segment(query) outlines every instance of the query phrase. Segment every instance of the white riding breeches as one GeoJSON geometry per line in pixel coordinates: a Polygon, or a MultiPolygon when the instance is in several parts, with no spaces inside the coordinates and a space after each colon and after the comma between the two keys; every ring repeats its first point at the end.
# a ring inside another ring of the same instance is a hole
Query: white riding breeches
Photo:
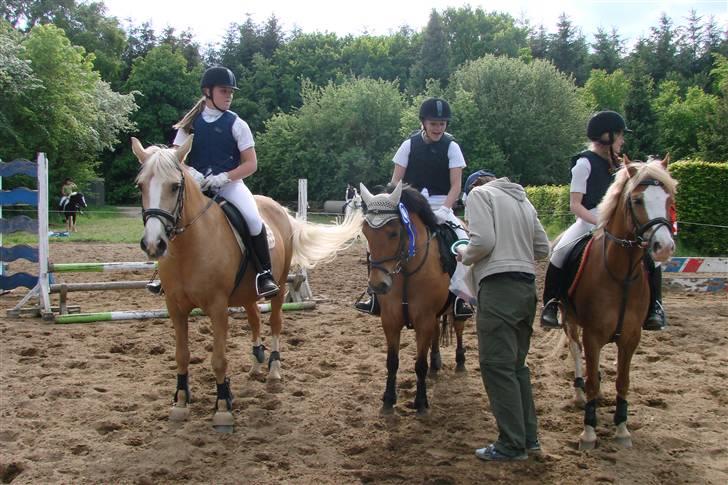
{"type": "MultiPolygon", "coordinates": [[[[563,234],[557,245],[553,248],[550,263],[558,268],[562,268],[569,253],[575,241],[592,231],[596,226],[578,217],[576,220],[563,234]]],[[[597,216],[597,209],[593,207],[590,211],[593,215],[597,216]]]]}
{"type": "Polygon", "coordinates": [[[235,180],[227,183],[217,192],[236,207],[240,212],[244,218],[250,232],[251,236],[256,236],[261,233],[263,226],[263,222],[260,215],[253,195],[242,180],[235,180]]]}

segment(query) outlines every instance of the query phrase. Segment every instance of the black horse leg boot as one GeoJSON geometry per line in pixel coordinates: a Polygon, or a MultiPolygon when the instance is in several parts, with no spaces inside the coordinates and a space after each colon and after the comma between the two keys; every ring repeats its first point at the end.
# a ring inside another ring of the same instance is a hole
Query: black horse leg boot
{"type": "Polygon", "coordinates": [[[267,239],[266,227],[264,225],[260,234],[251,237],[253,249],[254,257],[258,273],[255,280],[257,294],[262,297],[269,298],[276,296],[279,292],[279,288],[274,279],[271,270],[271,262],[269,249],[267,239]]]}
{"type": "Polygon", "coordinates": [[[553,329],[561,327],[557,316],[560,289],[563,270],[550,263],[548,267],[545,279],[543,295],[544,306],[541,313],[540,323],[543,328],[548,329],[553,329]]]}
{"type": "Polygon", "coordinates": [[[662,304],[661,292],[662,272],[661,267],[655,267],[653,262],[651,266],[648,262],[648,275],[651,300],[649,312],[643,326],[643,330],[654,331],[664,330],[667,320],[662,304]]]}

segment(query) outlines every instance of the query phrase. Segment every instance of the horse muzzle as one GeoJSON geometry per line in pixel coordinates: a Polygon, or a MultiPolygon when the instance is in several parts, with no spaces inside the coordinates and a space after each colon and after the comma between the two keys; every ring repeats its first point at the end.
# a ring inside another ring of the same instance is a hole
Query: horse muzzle
{"type": "Polygon", "coordinates": [[[669,229],[663,226],[658,228],[653,236],[649,241],[649,249],[653,260],[657,262],[666,262],[673,254],[675,250],[675,244],[670,233],[669,229]]]}
{"type": "Polygon", "coordinates": [[[148,257],[152,259],[156,259],[162,256],[166,253],[168,247],[167,243],[164,239],[160,239],[156,240],[154,244],[148,244],[143,236],[140,242],[140,246],[142,250],[146,253],[148,257]]]}

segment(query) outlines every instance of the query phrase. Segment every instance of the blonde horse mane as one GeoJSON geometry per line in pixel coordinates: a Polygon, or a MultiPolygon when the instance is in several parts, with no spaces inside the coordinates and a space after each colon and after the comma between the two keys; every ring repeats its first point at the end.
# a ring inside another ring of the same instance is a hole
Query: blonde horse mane
{"type": "Polygon", "coordinates": [[[148,155],[139,172],[136,178],[137,183],[143,182],[148,180],[154,176],[158,176],[165,180],[177,180],[179,176],[179,162],[174,148],[170,148],[163,146],[150,146],[145,149],[148,155]]]}
{"type": "Polygon", "coordinates": [[[612,219],[617,208],[621,202],[625,204],[627,199],[636,187],[645,179],[653,179],[661,182],[671,197],[675,196],[677,188],[677,181],[671,177],[669,173],[662,165],[662,160],[656,159],[651,159],[647,162],[631,161],[627,160],[623,167],[617,172],[615,180],[609,188],[598,208],[599,218],[597,228],[600,230],[612,219]],[[630,176],[630,168],[636,169],[636,173],[630,176]]]}

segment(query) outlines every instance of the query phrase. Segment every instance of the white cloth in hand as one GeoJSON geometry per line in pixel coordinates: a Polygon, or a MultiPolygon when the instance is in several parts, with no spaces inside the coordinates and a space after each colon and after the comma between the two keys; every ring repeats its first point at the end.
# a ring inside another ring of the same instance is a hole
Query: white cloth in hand
{"type": "Polygon", "coordinates": [[[187,170],[192,179],[196,182],[198,186],[200,186],[205,178],[204,175],[192,167],[188,166],[187,165],[187,170]]]}
{"type": "Polygon", "coordinates": [[[203,191],[208,190],[218,190],[223,186],[230,181],[230,180],[226,172],[223,172],[216,175],[210,175],[206,177],[201,184],[201,188],[203,191]]]}
{"type": "Polygon", "coordinates": [[[441,206],[433,212],[435,216],[438,224],[442,224],[449,220],[450,220],[451,216],[453,212],[451,208],[445,206],[441,206]]]}

